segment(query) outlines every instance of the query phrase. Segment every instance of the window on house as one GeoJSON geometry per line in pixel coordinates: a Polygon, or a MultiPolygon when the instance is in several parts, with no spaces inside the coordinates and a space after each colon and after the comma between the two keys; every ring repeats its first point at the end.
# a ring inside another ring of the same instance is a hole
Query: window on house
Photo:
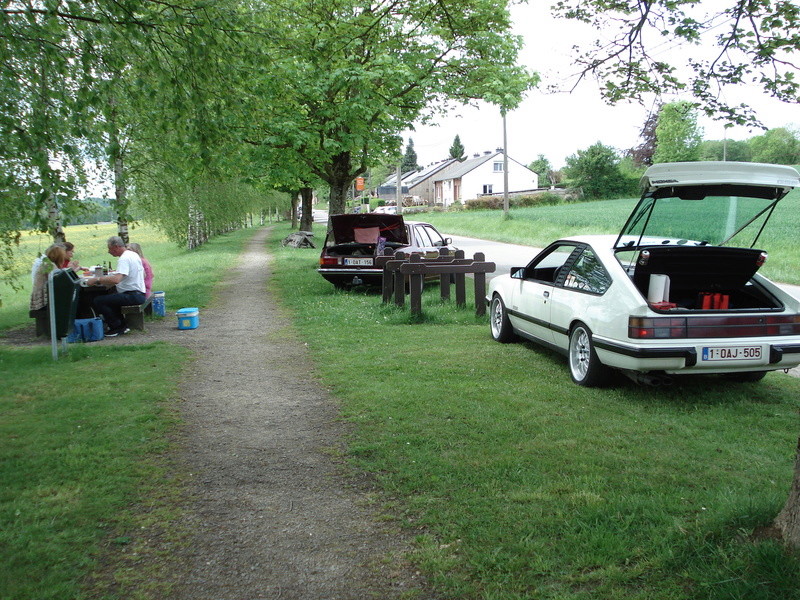
{"type": "Polygon", "coordinates": [[[493,162],[494,172],[503,172],[503,166],[504,166],[502,161],[493,162]]]}
{"type": "Polygon", "coordinates": [[[489,194],[493,193],[492,190],[492,185],[490,184],[486,185],[483,185],[483,194],[489,194]]]}

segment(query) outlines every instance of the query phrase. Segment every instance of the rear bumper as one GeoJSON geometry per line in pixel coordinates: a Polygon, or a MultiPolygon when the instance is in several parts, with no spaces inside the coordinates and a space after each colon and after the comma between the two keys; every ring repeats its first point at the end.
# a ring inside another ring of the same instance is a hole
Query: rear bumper
{"type": "Polygon", "coordinates": [[[322,277],[331,282],[336,284],[355,285],[362,284],[379,285],[382,281],[383,269],[353,267],[343,268],[336,267],[326,268],[321,267],[316,270],[322,277]]]}
{"type": "Polygon", "coordinates": [[[788,343],[747,340],[739,339],[730,341],[731,345],[743,346],[750,344],[761,346],[763,350],[761,360],[748,361],[705,361],[701,359],[702,347],[719,346],[721,340],[699,342],[695,345],[651,347],[638,347],[595,338],[594,343],[601,361],[610,366],[638,371],[696,372],[701,373],[770,370],[793,368],[800,364],[800,343],[796,343],[794,339],[788,343]]]}

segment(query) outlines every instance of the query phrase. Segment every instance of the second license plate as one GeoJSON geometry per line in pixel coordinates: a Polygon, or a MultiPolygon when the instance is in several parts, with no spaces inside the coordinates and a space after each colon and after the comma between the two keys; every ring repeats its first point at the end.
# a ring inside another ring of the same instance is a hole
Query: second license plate
{"type": "Polygon", "coordinates": [[[373,266],[373,258],[344,258],[344,264],[352,266],[373,266]]]}

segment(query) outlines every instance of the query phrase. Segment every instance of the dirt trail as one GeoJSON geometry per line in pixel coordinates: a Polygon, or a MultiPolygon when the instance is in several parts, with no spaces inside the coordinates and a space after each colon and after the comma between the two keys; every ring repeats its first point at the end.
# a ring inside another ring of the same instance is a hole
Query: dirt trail
{"type": "Polygon", "coordinates": [[[266,289],[270,262],[264,243],[267,233],[264,229],[251,240],[237,267],[228,275],[211,307],[200,312],[200,328],[188,331],[173,330],[198,350],[198,358],[183,385],[186,455],[197,488],[196,500],[189,513],[190,526],[195,532],[190,551],[179,559],[182,567],[174,599],[337,599],[392,598],[421,586],[413,573],[403,565],[403,537],[379,524],[375,510],[366,503],[368,490],[341,476],[334,457],[344,431],[334,402],[309,375],[312,369],[303,346],[287,328],[289,324],[266,289]]]}

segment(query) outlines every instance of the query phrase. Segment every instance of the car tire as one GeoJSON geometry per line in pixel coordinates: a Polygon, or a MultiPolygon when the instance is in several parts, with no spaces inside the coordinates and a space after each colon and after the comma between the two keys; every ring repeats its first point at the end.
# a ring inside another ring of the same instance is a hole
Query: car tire
{"type": "Polygon", "coordinates": [[[754,372],[744,372],[723,374],[725,379],[736,382],[757,382],[762,380],[768,372],[766,371],[756,371],[754,372]]]}
{"type": "Polygon", "coordinates": [[[577,322],[570,331],[568,357],[570,375],[574,383],[586,387],[598,387],[607,383],[610,377],[610,369],[601,363],[594,349],[591,330],[582,322],[577,322]]]}
{"type": "Polygon", "coordinates": [[[503,301],[499,295],[495,294],[492,299],[490,307],[490,326],[493,339],[498,342],[503,343],[508,343],[516,340],[516,336],[509,320],[506,308],[503,301]]]}

